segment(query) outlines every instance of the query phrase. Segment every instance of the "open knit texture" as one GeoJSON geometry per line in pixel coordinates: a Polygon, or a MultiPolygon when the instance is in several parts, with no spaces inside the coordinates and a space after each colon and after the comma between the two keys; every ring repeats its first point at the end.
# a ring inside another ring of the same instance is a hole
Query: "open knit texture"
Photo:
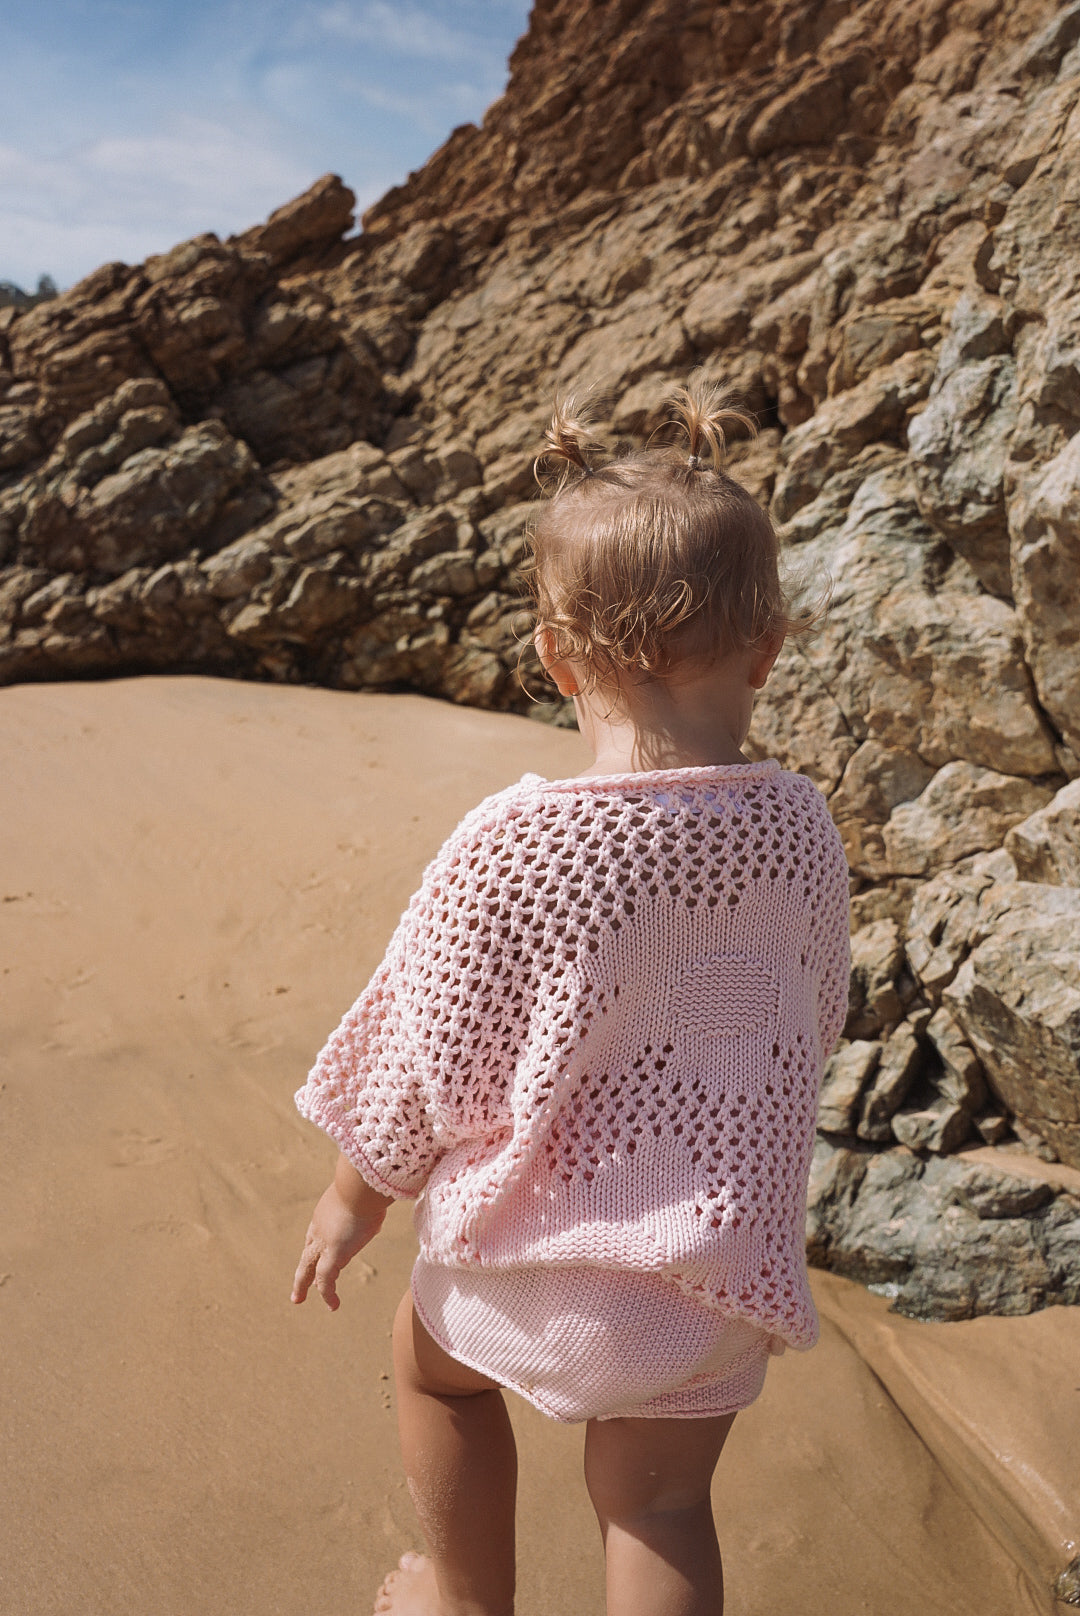
{"type": "MultiPolygon", "coordinates": [[[[769,761],[550,781],[530,773],[468,814],[428,867],[375,975],[324,1047],[296,1101],[301,1112],[326,1130],[369,1182],[392,1196],[416,1196],[422,1265],[462,1270],[590,1269],[628,1298],[637,1276],[654,1275],[709,1315],[744,1322],[799,1349],[812,1345],[818,1332],[804,1255],[805,1202],[821,1066],[846,1019],[849,965],[847,868],[841,843],[815,785],[769,761]]],[[[443,1286],[443,1341],[452,1334],[453,1295],[443,1286]]],[[[524,1327],[544,1331],[540,1313],[524,1327]]]]}

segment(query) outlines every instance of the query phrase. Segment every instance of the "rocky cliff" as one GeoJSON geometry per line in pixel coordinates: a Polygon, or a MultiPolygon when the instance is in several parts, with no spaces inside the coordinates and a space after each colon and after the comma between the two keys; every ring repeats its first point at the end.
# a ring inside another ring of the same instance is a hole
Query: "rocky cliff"
{"type": "Polygon", "coordinates": [[[753,745],[812,775],[829,797],[853,870],[854,962],[848,1035],[826,1071],[809,1232],[813,1260],[887,1289],[906,1312],[945,1318],[1080,1300],[1080,51],[1080,4],[956,0],[697,3],[693,0],[538,0],[504,98],[352,228],[352,195],[332,176],[240,238],[201,237],[135,268],[110,263],[65,295],[28,310],[0,308],[0,677],[6,681],[176,669],[363,688],[412,687],[460,701],[526,709],[514,672],[523,622],[515,573],[539,436],[555,387],[599,386],[612,443],[639,441],[659,421],[665,389],[697,365],[740,390],[764,427],[737,471],[769,507],[795,557],[833,575],[833,610],[818,637],[785,653],[756,718],[753,745]]]}

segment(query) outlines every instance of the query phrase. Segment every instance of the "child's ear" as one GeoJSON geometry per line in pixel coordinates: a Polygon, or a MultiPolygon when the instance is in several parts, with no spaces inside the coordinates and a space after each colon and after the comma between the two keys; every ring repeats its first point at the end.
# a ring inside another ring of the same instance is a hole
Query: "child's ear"
{"type": "Polygon", "coordinates": [[[539,623],[534,630],[533,641],[538,656],[546,672],[550,675],[551,668],[555,660],[553,637],[550,630],[539,623]]]}
{"type": "Polygon", "coordinates": [[[784,635],[775,633],[766,639],[753,652],[748,673],[748,681],[753,689],[761,690],[765,685],[784,643],[784,635]]]}
{"type": "Polygon", "coordinates": [[[542,625],[538,625],[534,632],[534,644],[538,655],[547,675],[556,685],[560,694],[565,698],[579,694],[579,686],[567,660],[558,658],[555,640],[550,630],[542,625]]]}

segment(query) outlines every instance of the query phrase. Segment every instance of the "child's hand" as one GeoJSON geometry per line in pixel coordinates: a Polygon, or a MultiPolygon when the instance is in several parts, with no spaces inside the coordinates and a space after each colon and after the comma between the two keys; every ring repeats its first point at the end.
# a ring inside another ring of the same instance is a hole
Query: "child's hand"
{"type": "Polygon", "coordinates": [[[345,1158],[340,1157],[334,1181],[317,1203],[305,1240],[303,1252],[294,1278],[291,1300],[295,1303],[303,1303],[313,1282],[331,1312],[341,1305],[336,1290],[336,1279],[351,1259],[372,1240],[381,1228],[390,1199],[379,1194],[368,1185],[345,1158]]]}

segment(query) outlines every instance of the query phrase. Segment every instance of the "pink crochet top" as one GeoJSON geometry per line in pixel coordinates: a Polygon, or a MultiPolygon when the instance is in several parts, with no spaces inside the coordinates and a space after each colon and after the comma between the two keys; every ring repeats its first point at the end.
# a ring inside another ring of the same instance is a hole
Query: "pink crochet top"
{"type": "Polygon", "coordinates": [[[769,762],[548,781],[531,773],[471,811],[430,863],[378,970],[319,1055],[296,1105],[330,1134],[368,1182],[392,1196],[420,1196],[416,1217],[422,1261],[457,1270],[595,1268],[663,1277],[687,1297],[799,1347],[812,1346],[818,1328],[804,1258],[805,1201],[821,1065],[846,1019],[849,968],[847,867],[839,839],[817,787],[769,762]]]}

